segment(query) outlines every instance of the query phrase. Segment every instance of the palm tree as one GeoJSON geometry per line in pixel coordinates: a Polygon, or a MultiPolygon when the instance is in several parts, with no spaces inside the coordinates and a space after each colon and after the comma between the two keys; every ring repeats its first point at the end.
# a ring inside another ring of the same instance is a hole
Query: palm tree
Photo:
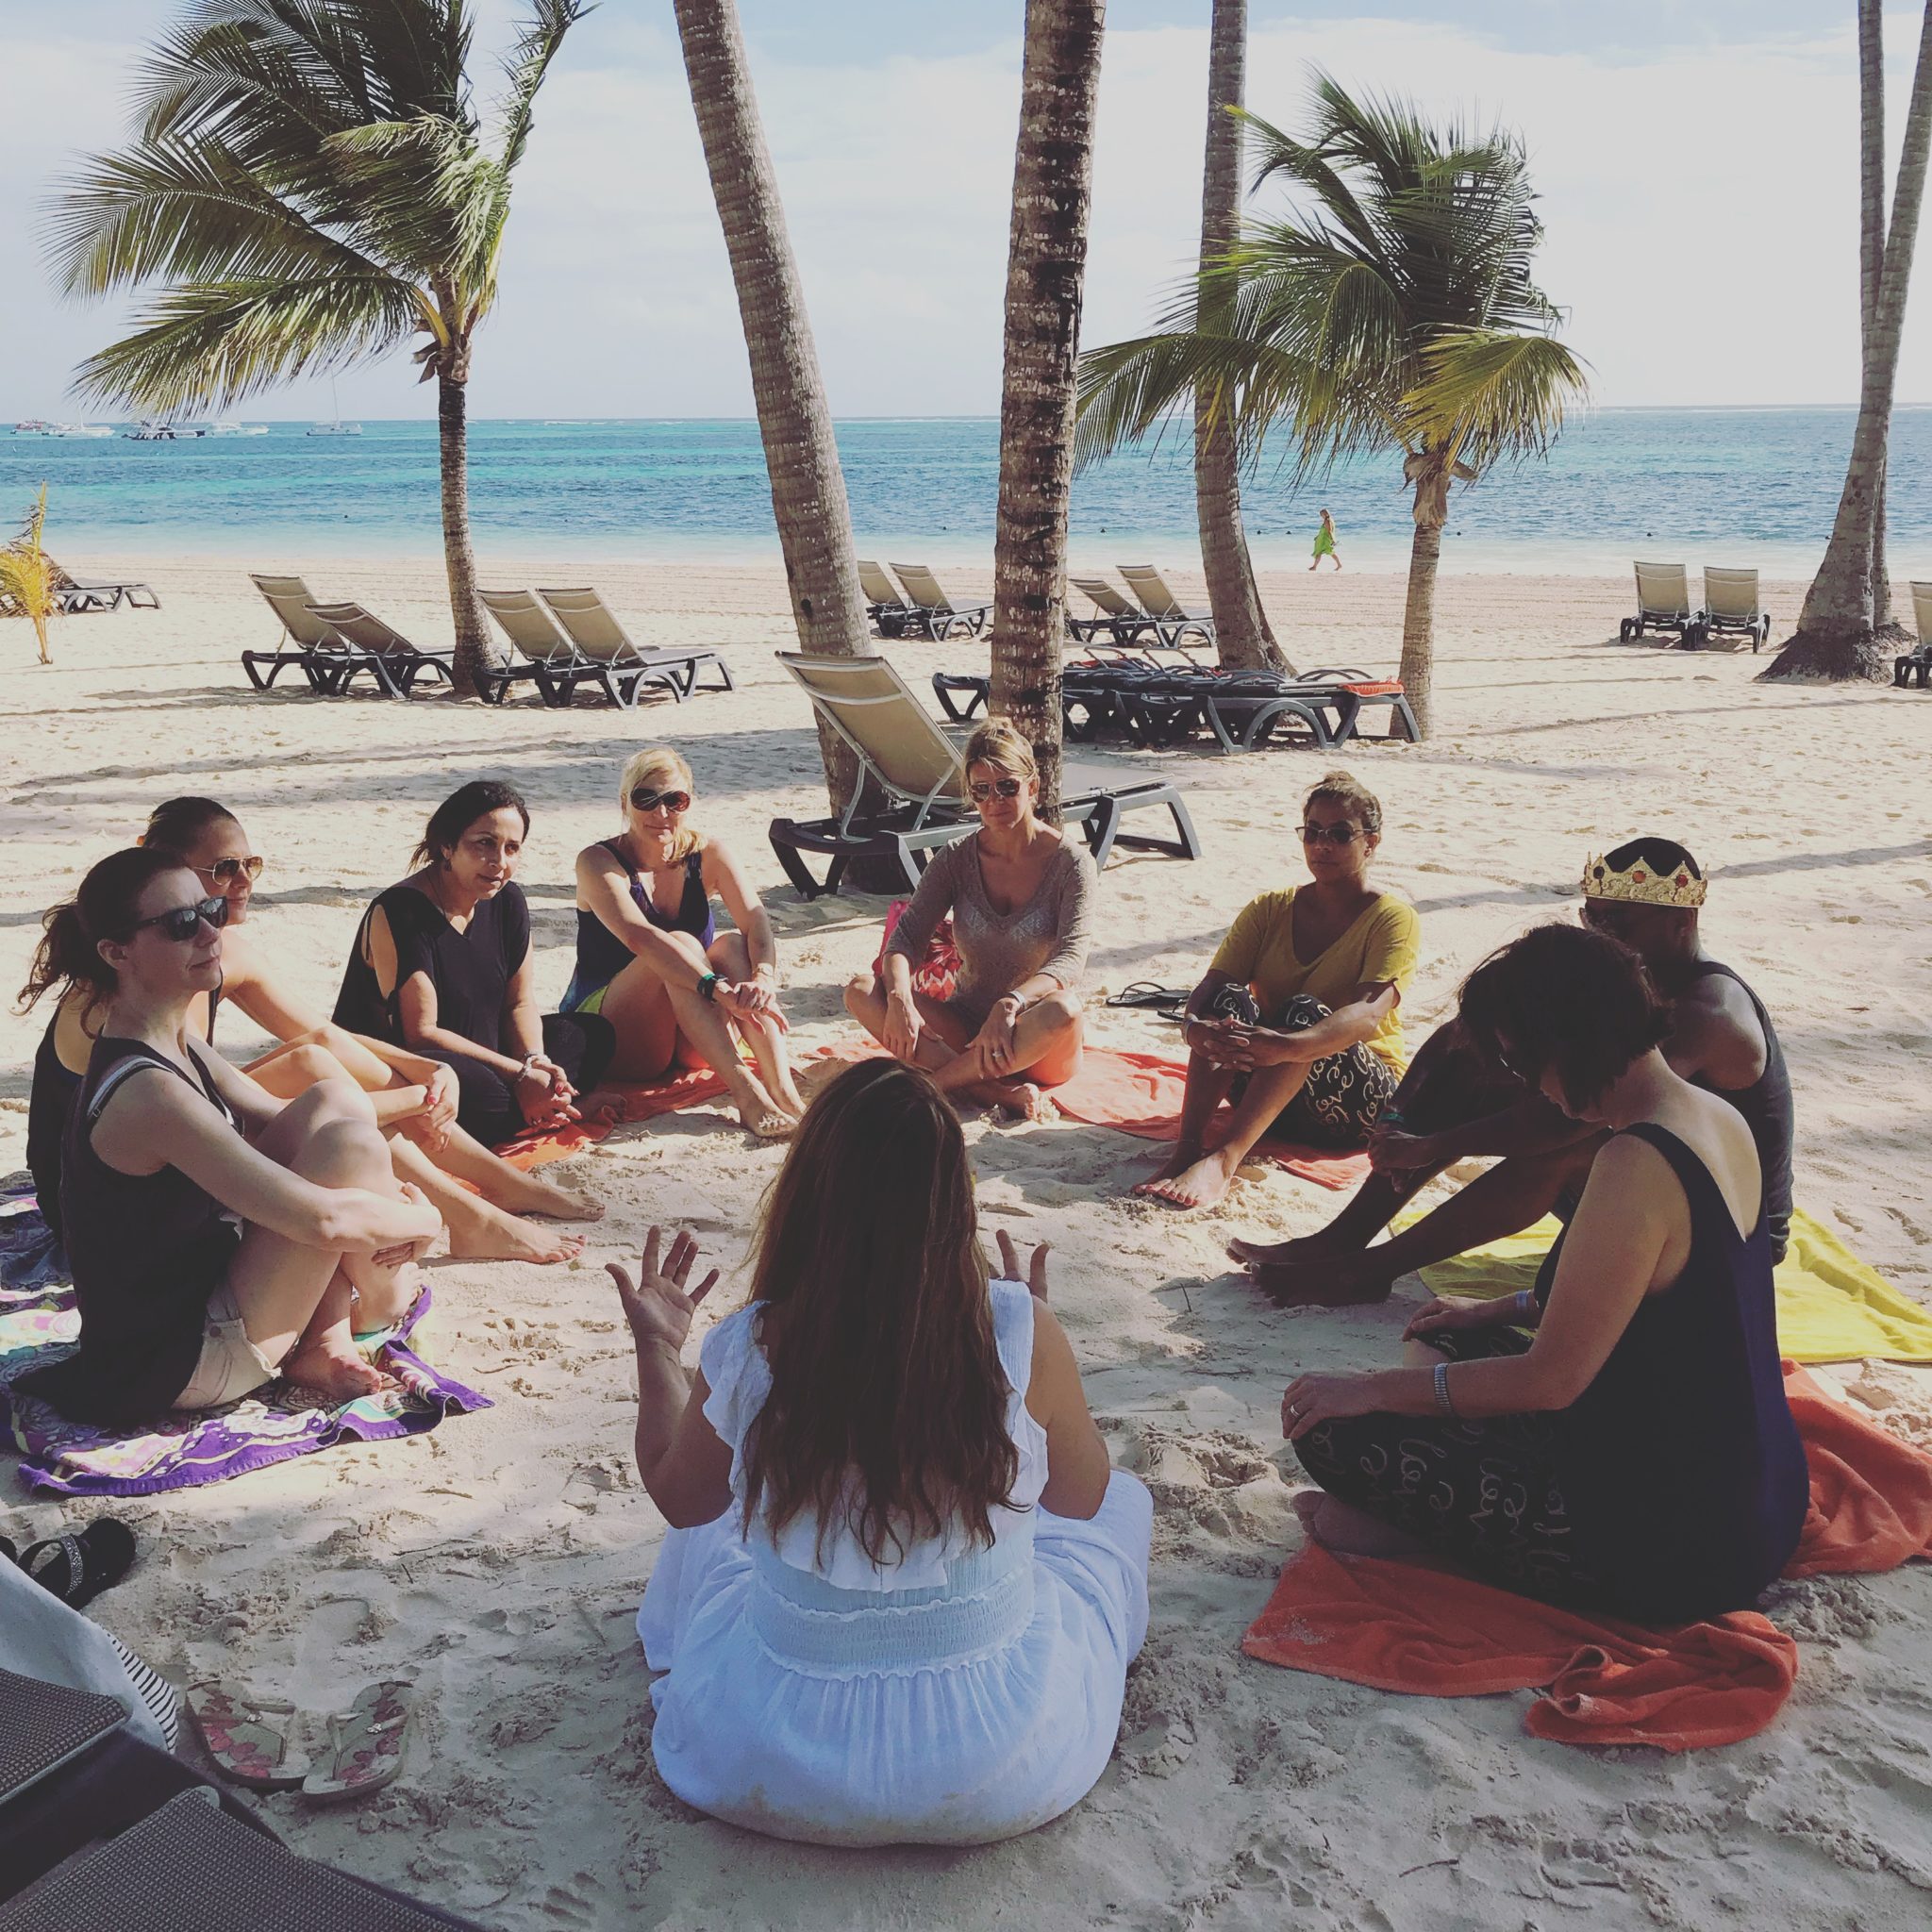
{"type": "Polygon", "coordinates": [[[1413,532],[1400,673],[1424,732],[1430,728],[1434,592],[1449,491],[1506,460],[1544,453],[1587,384],[1575,356],[1551,333],[1559,315],[1529,276],[1541,233],[1521,141],[1508,131],[1434,127],[1409,102],[1352,97],[1331,76],[1317,73],[1312,92],[1313,129],[1306,143],[1250,115],[1260,147],[1256,187],[1278,176],[1304,192],[1308,212],[1253,226],[1236,251],[1181,294],[1157,334],[1091,352],[1082,359],[1081,457],[1093,458],[1149,433],[1173,410],[1209,386],[1248,462],[1257,460],[1268,431],[1284,428],[1294,441],[1296,480],[1357,455],[1399,451],[1412,496],[1413,532]]]}
{"type": "Polygon", "coordinates": [[[43,482],[18,538],[0,551],[0,615],[20,615],[33,623],[41,665],[52,663],[47,633],[48,622],[58,609],[58,592],[61,579],[59,570],[42,547],[47,489],[43,482]]]}
{"type": "MultiPolygon", "coordinates": [[[[1196,395],[1194,457],[1197,517],[1204,567],[1220,662],[1232,668],[1290,668],[1272,632],[1255,580],[1241,517],[1239,454],[1232,434],[1218,413],[1212,387],[1196,395]]],[[[1219,264],[1239,243],[1244,84],[1248,0],[1212,0],[1200,258],[1203,273],[1219,264]]]]}
{"type": "MultiPolygon", "coordinates": [[[[1883,266],[1885,205],[1884,87],[1882,28],[1883,0],[1857,0],[1860,101],[1860,306],[1861,353],[1867,353],[1877,310],[1883,266]]],[[[1886,552],[1886,475],[1882,467],[1875,487],[1873,526],[1871,586],[1874,634],[1890,631],[1890,598],[1886,552]]]]}
{"type": "Polygon", "coordinates": [[[1030,740],[1041,769],[1041,811],[1058,818],[1061,737],[1060,662],[1065,610],[1068,519],[1074,459],[1076,362],[1091,209],[1094,125],[1106,0],[1027,0],[1006,294],[990,710],[1009,718],[1030,740]]]}
{"type": "MultiPolygon", "coordinates": [[[[1824,559],[1801,608],[1797,631],[1759,677],[1764,680],[1796,677],[1844,680],[1889,675],[1890,656],[1874,638],[1872,575],[1878,497],[1882,486],[1904,313],[1932,138],[1932,4],[1927,4],[1889,222],[1878,261],[1875,305],[1863,329],[1860,403],[1846,477],[1824,559]]],[[[1869,191],[1862,198],[1870,215],[1869,191]]]]}
{"type": "MultiPolygon", "coordinates": [[[[735,0],[673,0],[692,100],[731,266],[751,367],[754,396],[800,647],[808,653],[851,657],[872,653],[864,600],[858,581],[847,495],[827,402],[771,158],[764,141],[735,0]]],[[[820,736],[831,805],[842,809],[858,772],[850,752],[822,724],[820,736]]]]}
{"type": "Polygon", "coordinates": [[[567,32],[590,0],[535,0],[506,63],[506,92],[491,129],[476,112],[468,70],[475,24],[472,0],[190,0],[184,17],[151,54],[137,89],[138,128],[125,150],[92,158],[54,204],[51,250],[66,291],[83,296],[159,284],[138,329],[83,362],[75,386],[86,398],[161,413],[226,407],[277,383],[380,358],[417,334],[422,380],[437,382],[442,517],[459,691],[472,691],[491,654],[476,591],[466,488],[466,403],[475,334],[492,308],[514,175],[530,139],[536,96],[567,32]]]}

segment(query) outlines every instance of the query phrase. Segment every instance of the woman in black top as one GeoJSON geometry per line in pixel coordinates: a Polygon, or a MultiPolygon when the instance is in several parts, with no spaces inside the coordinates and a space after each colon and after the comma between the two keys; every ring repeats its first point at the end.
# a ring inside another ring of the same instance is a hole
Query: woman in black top
{"type": "Polygon", "coordinates": [[[529,827],[528,808],[508,784],[473,780],[438,807],[413,857],[419,870],[377,897],[359,927],[333,1015],[336,1025],[388,1041],[452,1068],[460,1086],[458,1118],[464,1129],[490,1147],[528,1127],[552,1127],[619,1103],[593,1090],[613,1057],[614,1035],[609,1023],[595,1015],[540,1015],[534,987],[528,906],[512,876],[529,827]]]}
{"type": "Polygon", "coordinates": [[[197,1041],[188,1025],[191,1007],[219,985],[226,898],[207,895],[194,874],[167,853],[130,848],[99,862],[83,881],[75,901],[51,917],[29,987],[70,981],[87,990],[100,1017],[97,1035],[68,1128],[61,1183],[62,1218],[82,1324],[77,1353],[23,1383],[71,1417],[114,1426],[145,1421],[171,1407],[212,1407],[237,1399],[279,1373],[341,1399],[373,1391],[382,1378],[357,1350],[353,1335],[395,1322],[415,1294],[414,1256],[440,1227],[437,1213],[417,1190],[397,1183],[368,1097],[349,1080],[325,1080],[288,1104],[275,1099],[197,1041]]]}

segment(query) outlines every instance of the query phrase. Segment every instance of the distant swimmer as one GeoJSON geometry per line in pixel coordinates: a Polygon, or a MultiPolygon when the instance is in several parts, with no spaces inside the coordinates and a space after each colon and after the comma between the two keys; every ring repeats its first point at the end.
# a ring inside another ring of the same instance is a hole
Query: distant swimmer
{"type": "Polygon", "coordinates": [[[1313,543],[1313,559],[1309,567],[1310,572],[1317,570],[1324,557],[1331,558],[1338,573],[1341,567],[1331,511],[1324,507],[1320,512],[1320,523],[1313,543]]]}

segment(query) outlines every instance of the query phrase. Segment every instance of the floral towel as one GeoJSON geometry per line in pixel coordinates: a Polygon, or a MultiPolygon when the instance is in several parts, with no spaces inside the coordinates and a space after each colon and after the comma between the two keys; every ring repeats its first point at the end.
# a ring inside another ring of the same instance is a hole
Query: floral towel
{"type": "Polygon", "coordinates": [[[31,1174],[24,1171],[0,1178],[0,1314],[15,1308],[45,1306],[58,1300],[69,1276],[63,1249],[39,1211],[31,1174]]]}
{"type": "Polygon", "coordinates": [[[346,1403],[329,1404],[317,1393],[278,1380],[237,1403],[212,1411],[171,1413],[148,1428],[119,1432],[67,1421],[43,1402],[12,1391],[15,1379],[65,1355],[77,1337],[80,1320],[69,1289],[48,1305],[25,1308],[0,1303],[0,1445],[18,1451],[22,1479],[33,1488],[69,1494],[141,1495],[219,1481],[346,1440],[368,1441],[422,1433],[450,1415],[491,1407],[487,1398],[432,1369],[405,1344],[430,1304],[426,1286],[391,1338],[373,1358],[400,1384],[346,1403]]]}

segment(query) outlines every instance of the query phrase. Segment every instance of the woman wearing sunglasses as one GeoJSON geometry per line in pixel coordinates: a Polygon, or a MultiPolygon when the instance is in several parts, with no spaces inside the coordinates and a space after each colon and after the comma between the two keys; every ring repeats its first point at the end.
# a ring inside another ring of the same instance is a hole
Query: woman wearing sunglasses
{"type": "Polygon", "coordinates": [[[386,1041],[452,1069],[459,1085],[458,1123],[485,1147],[499,1145],[528,1126],[548,1129],[596,1112],[621,1108],[621,1096],[593,1091],[611,1058],[615,1041],[609,1023],[593,1015],[541,1015],[535,991],[529,905],[513,878],[529,827],[529,811],[520,792],[505,783],[480,780],[466,784],[437,807],[412,857],[418,870],[376,897],[358,930],[333,1015],[339,1028],[386,1041]]]}
{"type": "Polygon", "coordinates": [[[419,1186],[443,1214],[454,1257],[558,1263],[580,1252],[583,1239],[522,1218],[531,1214],[589,1221],[602,1215],[601,1206],[508,1164],[458,1124],[460,1085],[451,1067],[382,1039],[347,1032],[324,1016],[274,963],[258,939],[250,917],[253,890],[264,868],[235,814],[209,798],[185,797],[167,801],[152,813],[142,844],[176,854],[210,891],[226,896],[231,910],[224,942],[222,985],[211,1000],[204,1035],[213,1040],[215,998],[234,1008],[281,1044],[243,1069],[269,1091],[291,1098],[321,1078],[346,1074],[372,1094],[400,1176],[419,1186]]]}
{"type": "Polygon", "coordinates": [[[674,748],[658,747],[637,752],[625,766],[618,790],[625,831],[583,849],[576,859],[576,958],[562,1008],[569,1014],[599,1016],[616,1030],[612,1075],[636,1082],[659,1080],[681,1061],[707,1064],[724,1078],[743,1126],[761,1137],[789,1136],[805,1110],[786,1053],[787,1022],[776,995],[776,947],[769,919],[727,848],[688,823],[694,794],[691,769],[674,748]],[[711,905],[716,894],[738,929],[719,933],[711,905]],[[737,1047],[740,1038],[752,1049],[757,1071],[746,1068],[737,1047]]]}
{"type": "Polygon", "coordinates": [[[993,1105],[1023,1119],[1052,1120],[1057,1111],[1046,1091],[1069,1079],[1079,1065],[1082,1039],[1081,1003],[1076,990],[1084,974],[1097,874],[1084,843],[1035,817],[1040,783],[1031,746],[1008,722],[994,719],[974,731],[964,751],[969,794],[981,819],[979,831],[944,848],[932,858],[883,953],[879,973],[854,977],[845,990],[848,1011],[896,1058],[925,1068],[952,1102],[993,1105]],[[941,1001],[915,989],[911,979],[939,924],[950,913],[961,967],[954,997],[941,1001]]]}
{"type": "Polygon", "coordinates": [[[102,860],[84,878],[75,902],[51,913],[26,994],[64,983],[80,990],[98,1022],[87,1070],[68,1124],[61,1186],[65,1235],[81,1321],[77,1354],[22,1383],[73,1419],[115,1427],[233,1402],[279,1374],[342,1400],[375,1390],[381,1375],[357,1350],[353,1333],[385,1327],[404,1314],[416,1291],[412,1259],[440,1227],[437,1211],[417,1190],[396,1181],[370,1099],[348,1079],[325,1080],[292,1101],[280,1101],[200,1042],[190,1024],[191,1009],[219,986],[229,906],[170,853],[131,847],[102,860]]]}
{"type": "Polygon", "coordinates": [[[1134,1190],[1186,1209],[1219,1202],[1252,1148],[1270,1130],[1301,1144],[1341,1150],[1362,1147],[1405,1069],[1399,1005],[1418,960],[1419,923],[1412,906],[1367,882],[1368,866],[1380,842],[1382,813],[1376,797],[1344,771],[1326,774],[1306,798],[1299,835],[1310,883],[1261,894],[1242,908],[1188,1004],[1185,1036],[1191,1051],[1179,1139],[1164,1166],[1134,1190]],[[1210,1128],[1219,1125],[1219,1143],[1209,1152],[1210,1128]]]}

